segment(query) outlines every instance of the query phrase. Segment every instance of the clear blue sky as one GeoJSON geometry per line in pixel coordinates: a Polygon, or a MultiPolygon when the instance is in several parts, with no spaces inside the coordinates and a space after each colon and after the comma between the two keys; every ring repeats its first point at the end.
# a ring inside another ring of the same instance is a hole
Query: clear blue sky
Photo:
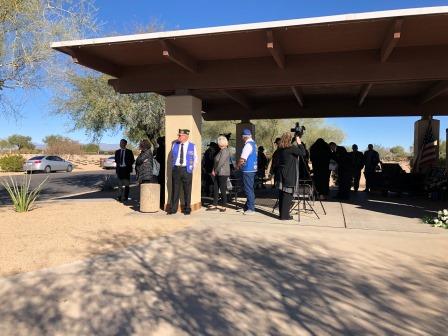
{"type": "MultiPolygon", "coordinates": [[[[102,25],[101,35],[123,34],[131,32],[133,27],[138,24],[143,25],[156,21],[164,26],[165,30],[203,27],[319,16],[393,9],[419,7],[448,5],[448,0],[440,1],[411,0],[405,1],[378,0],[372,1],[316,0],[312,1],[292,0],[228,0],[222,1],[200,0],[151,1],[145,0],[112,1],[107,0],[97,0],[98,18],[102,25]]],[[[83,131],[69,132],[71,123],[65,118],[52,116],[49,98],[52,92],[40,91],[34,94],[32,98],[27,100],[22,109],[23,118],[2,120],[0,124],[0,139],[14,133],[18,133],[32,136],[35,143],[41,143],[43,137],[49,134],[61,134],[87,143],[89,139],[83,131]]],[[[327,119],[328,122],[342,128],[347,135],[345,144],[358,143],[361,148],[372,142],[386,146],[401,145],[408,147],[413,143],[413,124],[418,118],[414,117],[390,118],[341,118],[327,119]]],[[[102,139],[102,143],[116,143],[121,137],[120,133],[111,133],[102,139]]],[[[445,130],[448,126],[448,117],[438,117],[441,121],[441,135],[444,140],[445,130]]]]}

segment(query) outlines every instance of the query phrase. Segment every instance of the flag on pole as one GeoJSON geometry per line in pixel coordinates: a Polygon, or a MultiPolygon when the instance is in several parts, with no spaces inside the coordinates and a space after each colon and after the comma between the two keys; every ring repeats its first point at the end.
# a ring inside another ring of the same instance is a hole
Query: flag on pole
{"type": "Polygon", "coordinates": [[[430,120],[426,131],[424,136],[423,141],[420,152],[418,156],[416,167],[417,167],[417,171],[421,170],[423,166],[424,167],[431,166],[435,164],[437,159],[438,141],[435,137],[432,130],[432,123],[430,120]]]}

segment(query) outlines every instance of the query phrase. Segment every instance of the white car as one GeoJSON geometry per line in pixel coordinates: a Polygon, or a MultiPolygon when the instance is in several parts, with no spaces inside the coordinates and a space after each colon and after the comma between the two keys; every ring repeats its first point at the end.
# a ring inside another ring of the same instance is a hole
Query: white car
{"type": "Polygon", "coordinates": [[[54,171],[62,171],[71,172],[73,169],[73,164],[70,162],[65,160],[58,156],[36,156],[29,159],[24,163],[23,168],[24,172],[42,171],[46,173],[50,173],[54,171]]]}
{"type": "Polygon", "coordinates": [[[115,169],[116,167],[115,157],[114,156],[110,156],[102,162],[102,167],[105,169],[115,169]]]}

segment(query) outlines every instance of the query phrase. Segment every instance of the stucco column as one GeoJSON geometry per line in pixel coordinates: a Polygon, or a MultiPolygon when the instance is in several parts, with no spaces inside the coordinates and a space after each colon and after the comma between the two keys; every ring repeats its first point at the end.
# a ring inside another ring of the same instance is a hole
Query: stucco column
{"type": "Polygon", "coordinates": [[[439,156],[439,150],[438,150],[440,135],[440,121],[435,119],[423,118],[415,122],[414,127],[414,145],[413,149],[414,155],[414,161],[416,157],[417,158],[422,147],[423,142],[425,134],[428,128],[429,123],[431,123],[433,135],[437,141],[437,160],[439,156]]]}
{"type": "Polygon", "coordinates": [[[236,159],[238,160],[241,154],[242,149],[244,145],[243,141],[242,140],[242,133],[244,129],[248,129],[252,131],[252,137],[255,141],[255,125],[253,124],[248,120],[242,120],[240,123],[236,124],[236,159]]]}
{"type": "Polygon", "coordinates": [[[192,211],[200,209],[201,205],[201,148],[202,141],[201,136],[202,112],[202,101],[194,96],[188,95],[178,95],[174,96],[168,96],[166,99],[165,113],[166,157],[166,164],[165,203],[165,210],[169,204],[171,196],[172,172],[171,152],[172,144],[177,138],[178,129],[189,129],[190,133],[189,140],[196,145],[198,160],[193,171],[193,175],[191,199],[191,207],[192,211]]]}

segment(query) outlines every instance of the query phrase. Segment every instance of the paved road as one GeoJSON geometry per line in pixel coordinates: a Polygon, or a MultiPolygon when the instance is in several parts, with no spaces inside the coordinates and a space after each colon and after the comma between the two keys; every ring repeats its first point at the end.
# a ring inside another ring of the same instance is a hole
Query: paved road
{"type": "MultiPolygon", "coordinates": [[[[44,179],[48,177],[39,199],[44,200],[52,199],[58,197],[62,197],[80,193],[89,192],[99,190],[105,178],[109,175],[114,176],[115,172],[112,170],[98,170],[100,171],[84,172],[76,172],[66,173],[66,172],[46,174],[31,174],[31,187],[35,187],[41,183],[44,179]]],[[[0,205],[9,204],[10,201],[5,189],[0,185],[0,205]]],[[[25,175],[19,175],[12,177],[18,181],[21,181],[25,175]]],[[[9,177],[2,176],[0,180],[7,180],[9,177]]]]}

